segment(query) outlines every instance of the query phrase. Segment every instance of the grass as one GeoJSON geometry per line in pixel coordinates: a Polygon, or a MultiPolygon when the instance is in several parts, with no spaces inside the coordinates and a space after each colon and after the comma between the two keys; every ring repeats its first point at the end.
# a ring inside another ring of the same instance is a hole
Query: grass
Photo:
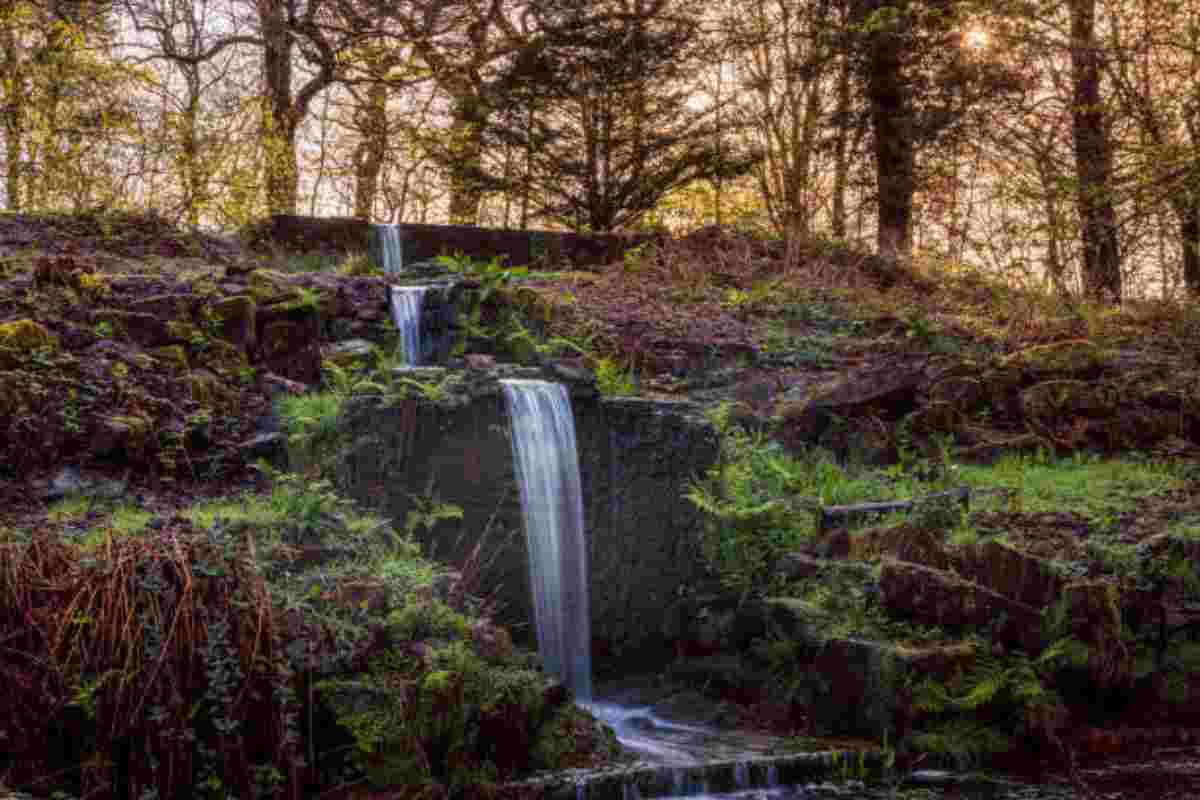
{"type": "Polygon", "coordinates": [[[87,517],[92,511],[96,509],[97,503],[92,497],[85,495],[74,495],[59,500],[52,504],[47,513],[50,522],[58,524],[65,524],[79,521],[87,517]]]}
{"type": "Polygon", "coordinates": [[[1186,482],[1180,467],[1170,462],[1145,458],[1135,454],[1117,458],[1104,458],[1080,453],[1066,458],[1020,454],[1007,455],[991,466],[955,465],[954,470],[963,484],[976,488],[998,488],[1014,490],[1020,508],[1028,513],[1072,511],[1101,522],[1132,508],[1141,500],[1184,486],[1186,482]]]}

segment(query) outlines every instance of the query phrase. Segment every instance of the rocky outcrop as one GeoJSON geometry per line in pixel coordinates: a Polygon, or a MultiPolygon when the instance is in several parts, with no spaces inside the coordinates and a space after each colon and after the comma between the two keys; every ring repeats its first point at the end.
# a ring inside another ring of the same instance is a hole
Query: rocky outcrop
{"type": "MultiPolygon", "coordinates": [[[[360,398],[349,404],[341,426],[347,442],[339,463],[338,480],[343,490],[401,523],[421,517],[422,505],[434,501],[461,506],[463,520],[416,530],[428,552],[476,576],[474,589],[501,601],[501,620],[522,625],[531,622],[531,601],[522,517],[499,378],[522,376],[564,381],[563,371],[498,367],[487,371],[426,368],[397,372],[402,385],[409,386],[410,398],[391,405],[378,398],[360,398]]],[[[683,497],[686,484],[715,461],[718,446],[715,431],[692,404],[600,397],[589,381],[569,383],[576,427],[590,563],[594,651],[598,658],[622,656],[626,666],[666,653],[662,633],[669,609],[683,588],[701,576],[700,513],[683,497]]]]}

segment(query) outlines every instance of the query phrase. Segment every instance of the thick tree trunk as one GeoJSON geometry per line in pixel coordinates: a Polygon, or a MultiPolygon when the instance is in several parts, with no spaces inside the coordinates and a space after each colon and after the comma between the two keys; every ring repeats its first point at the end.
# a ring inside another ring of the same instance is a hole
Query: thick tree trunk
{"type": "Polygon", "coordinates": [[[874,135],[878,204],[877,248],[880,255],[905,258],[911,254],[913,202],[915,190],[915,160],[912,113],[904,80],[901,76],[901,46],[898,35],[879,34],[880,39],[872,50],[871,67],[867,90],[871,107],[871,122],[874,135]]]}
{"type": "Polygon", "coordinates": [[[473,225],[477,223],[483,193],[481,181],[483,147],[482,132],[487,119],[487,113],[480,99],[468,93],[455,99],[453,111],[451,157],[449,167],[451,192],[449,214],[451,224],[473,225]]]}
{"type": "Polygon", "coordinates": [[[370,221],[377,194],[389,137],[388,123],[386,110],[387,86],[381,83],[372,85],[368,93],[367,106],[359,111],[359,127],[362,138],[355,151],[356,180],[355,185],[355,217],[370,221]]]}
{"type": "Polygon", "coordinates": [[[1122,285],[1115,212],[1111,190],[1111,155],[1100,92],[1101,64],[1095,33],[1096,0],[1071,0],[1071,52],[1074,99],[1072,111],[1074,148],[1078,182],[1077,201],[1082,222],[1083,268],[1083,288],[1085,296],[1095,299],[1120,300],[1122,285]]]}
{"type": "MultiPolygon", "coordinates": [[[[865,87],[874,142],[877,183],[877,248],[880,256],[905,257],[911,255],[913,202],[915,190],[915,123],[908,85],[903,69],[905,44],[903,30],[891,30],[886,24],[869,32],[865,44],[865,87]]],[[[882,6],[880,0],[856,0],[852,9],[852,21],[862,25],[882,6]]]]}
{"type": "Polygon", "coordinates": [[[1188,202],[1177,204],[1177,214],[1180,219],[1179,227],[1180,241],[1183,253],[1183,279],[1188,296],[1192,298],[1200,298],[1200,188],[1198,188],[1188,202]]]}
{"type": "Polygon", "coordinates": [[[288,11],[286,3],[279,0],[258,0],[258,7],[263,43],[262,59],[265,89],[262,105],[263,172],[267,206],[271,214],[295,214],[298,201],[298,166],[295,152],[296,122],[293,118],[292,99],[292,60],[293,44],[288,28],[288,11]]]}

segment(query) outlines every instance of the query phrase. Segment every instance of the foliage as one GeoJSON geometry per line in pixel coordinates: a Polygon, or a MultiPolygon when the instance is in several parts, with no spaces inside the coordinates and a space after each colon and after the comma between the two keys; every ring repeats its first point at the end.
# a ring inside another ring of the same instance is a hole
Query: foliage
{"type": "Polygon", "coordinates": [[[598,390],[605,396],[629,396],[637,394],[637,384],[632,362],[627,369],[622,369],[612,358],[602,357],[595,363],[595,372],[598,390]]]}

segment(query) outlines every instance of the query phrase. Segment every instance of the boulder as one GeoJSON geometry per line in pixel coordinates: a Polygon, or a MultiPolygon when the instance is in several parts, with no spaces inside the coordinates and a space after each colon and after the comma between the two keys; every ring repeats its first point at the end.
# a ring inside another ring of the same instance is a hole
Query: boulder
{"type": "Polygon", "coordinates": [[[251,296],[258,304],[265,305],[290,301],[296,297],[298,293],[294,278],[284,273],[264,268],[252,271],[247,277],[247,288],[251,296]]]}
{"type": "Polygon", "coordinates": [[[356,363],[360,366],[369,366],[375,362],[378,356],[378,351],[375,345],[363,339],[351,339],[334,343],[322,348],[322,358],[344,368],[350,368],[356,363]]]}
{"type": "Polygon", "coordinates": [[[1023,415],[1028,421],[1051,427],[1068,418],[1078,416],[1097,418],[1108,416],[1115,412],[1118,398],[1113,387],[1105,384],[1076,380],[1050,380],[1036,384],[1020,392],[1020,402],[1023,415]]]}
{"type": "Polygon", "coordinates": [[[1003,368],[1014,370],[1028,383],[1057,379],[1093,380],[1101,376],[1114,359],[1116,354],[1088,340],[1076,339],[1030,347],[1011,354],[1000,363],[1003,368]]]}
{"type": "Polygon", "coordinates": [[[127,456],[133,456],[142,454],[150,443],[151,431],[150,421],[145,417],[121,415],[114,415],[97,418],[92,432],[90,450],[97,455],[123,454],[127,456]]]}
{"type": "Polygon", "coordinates": [[[984,387],[978,377],[961,375],[952,375],[940,379],[927,389],[927,396],[931,403],[945,403],[960,413],[967,413],[977,409],[985,397],[984,387]]]}
{"type": "Polygon", "coordinates": [[[170,323],[174,321],[172,317],[161,317],[148,313],[119,311],[105,308],[95,314],[95,321],[110,325],[115,333],[126,336],[142,347],[158,347],[172,343],[186,340],[186,336],[180,335],[179,330],[172,330],[170,323]]]}
{"type": "Polygon", "coordinates": [[[1103,581],[1080,581],[1064,586],[1059,607],[1055,609],[1056,633],[1070,637],[1087,648],[1086,664],[1070,663],[1063,664],[1056,677],[1056,685],[1074,699],[1091,701],[1124,691],[1132,684],[1134,660],[1122,637],[1122,620],[1119,588],[1116,584],[1103,581]]]}
{"type": "Polygon", "coordinates": [[[1044,647],[1042,635],[1042,615],[1039,610],[950,573],[910,563],[888,559],[884,561],[879,581],[884,608],[889,614],[927,624],[957,629],[966,626],[988,631],[993,638],[1007,645],[1019,648],[1031,655],[1038,655],[1044,647]]]}
{"type": "Polygon", "coordinates": [[[200,300],[193,292],[184,293],[166,293],[154,295],[134,301],[128,304],[128,310],[137,313],[145,313],[164,319],[187,319],[191,317],[194,311],[198,307],[200,300]]]}
{"type": "Polygon", "coordinates": [[[57,337],[39,323],[28,319],[20,319],[0,324],[0,369],[16,369],[23,366],[30,353],[39,348],[55,348],[59,345],[57,337]]]}
{"type": "Polygon", "coordinates": [[[210,307],[211,313],[219,322],[218,337],[240,348],[250,351],[254,349],[257,326],[256,318],[257,304],[253,296],[246,294],[240,294],[226,297],[213,303],[210,307]]]}
{"type": "Polygon", "coordinates": [[[915,410],[918,390],[924,380],[924,372],[919,365],[902,366],[890,365],[886,367],[860,371],[810,391],[808,398],[795,398],[785,395],[777,410],[780,421],[780,438],[790,448],[797,449],[827,440],[837,449],[845,450],[845,446],[837,447],[835,420],[851,420],[863,414],[895,421],[915,410]]]}
{"type": "Polygon", "coordinates": [[[1022,552],[993,538],[962,547],[956,554],[955,566],[962,575],[1007,597],[1037,609],[1045,609],[1055,602],[1065,581],[1050,562],[1022,552]]]}

